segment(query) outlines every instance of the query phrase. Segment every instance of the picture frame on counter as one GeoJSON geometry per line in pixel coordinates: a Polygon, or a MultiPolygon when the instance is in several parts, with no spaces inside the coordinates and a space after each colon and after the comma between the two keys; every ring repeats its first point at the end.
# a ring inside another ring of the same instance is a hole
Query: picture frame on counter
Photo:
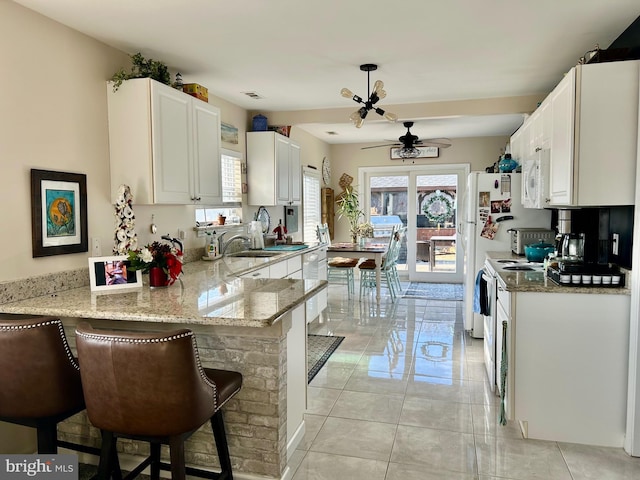
{"type": "Polygon", "coordinates": [[[83,174],[31,169],[31,202],[32,224],[32,254],[34,258],[54,255],[87,252],[88,248],[87,221],[87,198],[86,175],[83,174]]]}
{"type": "Polygon", "coordinates": [[[102,292],[141,288],[143,284],[141,270],[130,270],[130,262],[126,256],[105,256],[103,257],[92,257],[88,258],[91,292],[95,291],[102,292]]]}
{"type": "MultiPolygon", "coordinates": [[[[411,157],[414,158],[439,158],[439,147],[423,146],[425,147],[416,147],[419,151],[418,157],[411,157]]],[[[402,150],[402,147],[392,147],[390,150],[390,158],[393,160],[399,159],[400,160],[405,160],[400,155],[400,150],[402,150]]]]}

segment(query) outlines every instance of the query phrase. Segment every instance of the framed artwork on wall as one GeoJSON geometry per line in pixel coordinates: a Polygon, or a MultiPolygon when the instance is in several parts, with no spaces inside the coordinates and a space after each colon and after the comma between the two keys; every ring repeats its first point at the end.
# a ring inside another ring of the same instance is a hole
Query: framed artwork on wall
{"type": "Polygon", "coordinates": [[[230,124],[222,122],[221,125],[221,140],[224,142],[234,144],[238,144],[238,128],[230,124]]]}
{"type": "Polygon", "coordinates": [[[32,223],[32,257],[37,257],[84,252],[88,252],[87,217],[87,200],[86,175],[81,174],[31,169],[31,201],[32,223]]]}
{"type": "MultiPolygon", "coordinates": [[[[423,146],[425,147],[415,147],[419,152],[417,156],[411,158],[435,158],[439,157],[439,147],[423,146]]],[[[394,147],[390,149],[390,158],[395,160],[396,159],[403,159],[400,155],[401,147],[394,147]]]]}

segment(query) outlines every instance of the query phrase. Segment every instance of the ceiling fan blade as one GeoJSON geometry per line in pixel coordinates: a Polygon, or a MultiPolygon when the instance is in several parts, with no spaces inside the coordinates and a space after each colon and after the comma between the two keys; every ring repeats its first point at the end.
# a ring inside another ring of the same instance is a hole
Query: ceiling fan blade
{"type": "Polygon", "coordinates": [[[392,143],[394,144],[389,144],[379,145],[364,147],[361,148],[362,150],[367,149],[378,148],[382,147],[397,146],[402,146],[402,144],[398,143],[392,143]]]}
{"type": "Polygon", "coordinates": [[[446,138],[433,138],[435,139],[430,139],[418,140],[415,144],[420,146],[428,146],[442,148],[447,148],[451,146],[451,140],[446,138]]]}

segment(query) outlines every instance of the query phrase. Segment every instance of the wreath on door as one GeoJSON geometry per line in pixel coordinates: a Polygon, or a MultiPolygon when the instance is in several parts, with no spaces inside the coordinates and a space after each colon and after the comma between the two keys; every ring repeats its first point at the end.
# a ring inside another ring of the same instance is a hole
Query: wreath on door
{"type": "Polygon", "coordinates": [[[422,208],[423,212],[432,223],[440,224],[444,222],[454,214],[454,201],[453,197],[438,190],[426,196],[422,208]]]}

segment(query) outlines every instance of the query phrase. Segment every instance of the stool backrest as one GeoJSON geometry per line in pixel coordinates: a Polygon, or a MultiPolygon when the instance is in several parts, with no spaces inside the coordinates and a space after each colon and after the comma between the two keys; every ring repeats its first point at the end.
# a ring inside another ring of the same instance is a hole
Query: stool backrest
{"type": "Polygon", "coordinates": [[[201,366],[194,335],[190,330],[184,329],[160,333],[151,333],[96,330],[84,321],[76,327],[76,342],[88,417],[93,425],[104,430],[131,435],[150,435],[155,436],[174,435],[196,429],[216,412],[216,386],[206,376],[201,366]]]}
{"type": "Polygon", "coordinates": [[[79,369],[70,349],[60,319],[48,317],[39,317],[30,319],[12,320],[0,319],[0,417],[29,418],[38,418],[54,416],[81,409],[84,404],[79,369]]]}

